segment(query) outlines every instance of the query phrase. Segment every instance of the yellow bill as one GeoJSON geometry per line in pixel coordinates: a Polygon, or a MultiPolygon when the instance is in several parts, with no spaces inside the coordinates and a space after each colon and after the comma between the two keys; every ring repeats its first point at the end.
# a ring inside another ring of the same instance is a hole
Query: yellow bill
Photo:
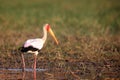
{"type": "Polygon", "coordinates": [[[50,27],[49,32],[55,41],[58,46],[58,41],[51,28],[50,27]]]}

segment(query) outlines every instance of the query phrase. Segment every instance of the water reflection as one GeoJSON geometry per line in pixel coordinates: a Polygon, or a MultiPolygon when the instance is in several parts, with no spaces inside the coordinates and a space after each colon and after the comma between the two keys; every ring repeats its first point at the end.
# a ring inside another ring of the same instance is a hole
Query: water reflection
{"type": "Polygon", "coordinates": [[[0,80],[7,80],[5,79],[9,80],[7,79],[13,80],[17,80],[15,79],[20,80],[36,80],[37,78],[36,74],[38,74],[38,75],[45,71],[47,71],[47,69],[38,69],[38,68],[35,70],[31,69],[33,68],[28,68],[24,70],[26,71],[22,72],[22,69],[9,69],[11,68],[8,69],[0,68],[0,80]]]}
{"type": "MultiPolygon", "coordinates": [[[[4,70],[5,72],[5,70],[12,71],[22,71],[22,69],[12,68],[14,69],[10,68],[6,69],[2,68],[0,68],[0,70],[4,70]]],[[[26,68],[25,71],[29,72],[33,72],[34,70],[31,68],[26,68]]],[[[41,69],[37,68],[36,70],[37,72],[46,71],[48,69],[41,69]]]]}
{"type": "Polygon", "coordinates": [[[34,80],[36,80],[36,70],[34,70],[33,75],[34,80]]]}
{"type": "MultiPolygon", "coordinates": [[[[26,71],[22,72],[22,80],[25,80],[26,78],[26,71]]],[[[33,71],[33,80],[36,80],[36,71],[33,71]]]]}

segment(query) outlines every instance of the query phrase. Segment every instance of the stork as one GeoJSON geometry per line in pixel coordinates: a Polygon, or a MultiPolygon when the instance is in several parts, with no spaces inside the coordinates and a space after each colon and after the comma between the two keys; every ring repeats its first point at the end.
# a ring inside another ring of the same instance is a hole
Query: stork
{"type": "Polygon", "coordinates": [[[22,70],[25,71],[25,62],[23,53],[27,53],[31,53],[34,54],[34,66],[33,67],[35,72],[36,68],[36,59],[39,52],[43,47],[44,44],[47,38],[47,32],[49,32],[55,41],[57,45],[58,43],[58,41],[53,32],[49,24],[45,24],[43,27],[43,32],[44,34],[42,38],[29,39],[26,41],[25,42],[21,48],[20,49],[21,53],[22,52],[21,56],[22,58],[23,67],[22,70]]]}

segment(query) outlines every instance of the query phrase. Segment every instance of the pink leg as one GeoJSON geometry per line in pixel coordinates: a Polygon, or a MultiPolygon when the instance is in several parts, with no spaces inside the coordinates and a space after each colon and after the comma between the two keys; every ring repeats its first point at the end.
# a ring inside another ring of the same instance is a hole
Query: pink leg
{"type": "Polygon", "coordinates": [[[22,68],[23,73],[25,70],[25,63],[24,56],[25,55],[21,54],[23,67],[22,68]]]}
{"type": "Polygon", "coordinates": [[[33,75],[34,80],[36,80],[36,70],[34,70],[33,75]]]}
{"type": "Polygon", "coordinates": [[[36,69],[36,60],[37,56],[38,55],[34,54],[34,72],[36,69]]]}
{"type": "Polygon", "coordinates": [[[36,79],[36,60],[37,56],[38,55],[34,54],[34,79],[36,79]]]}

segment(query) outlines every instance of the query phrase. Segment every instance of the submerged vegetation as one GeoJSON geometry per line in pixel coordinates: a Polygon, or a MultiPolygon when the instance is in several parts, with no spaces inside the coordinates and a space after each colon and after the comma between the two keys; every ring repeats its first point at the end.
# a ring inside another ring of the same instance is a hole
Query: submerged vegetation
{"type": "MultiPolygon", "coordinates": [[[[62,80],[85,79],[106,79],[110,78],[119,79],[120,77],[119,73],[120,65],[120,36],[120,0],[90,0],[92,1],[84,0],[64,0],[66,1],[58,0],[50,0],[52,1],[46,0],[12,0],[8,1],[2,0],[0,2],[0,68],[21,68],[21,59],[19,51],[17,49],[23,44],[25,40],[32,38],[42,37],[42,27],[45,23],[49,23],[53,29],[60,43],[59,45],[55,45],[50,36],[48,34],[48,39],[46,43],[37,58],[37,68],[44,68],[49,70],[36,77],[39,79],[47,79],[62,80]]],[[[26,65],[28,69],[33,62],[33,57],[31,54],[27,55],[26,53],[26,65]]]]}

